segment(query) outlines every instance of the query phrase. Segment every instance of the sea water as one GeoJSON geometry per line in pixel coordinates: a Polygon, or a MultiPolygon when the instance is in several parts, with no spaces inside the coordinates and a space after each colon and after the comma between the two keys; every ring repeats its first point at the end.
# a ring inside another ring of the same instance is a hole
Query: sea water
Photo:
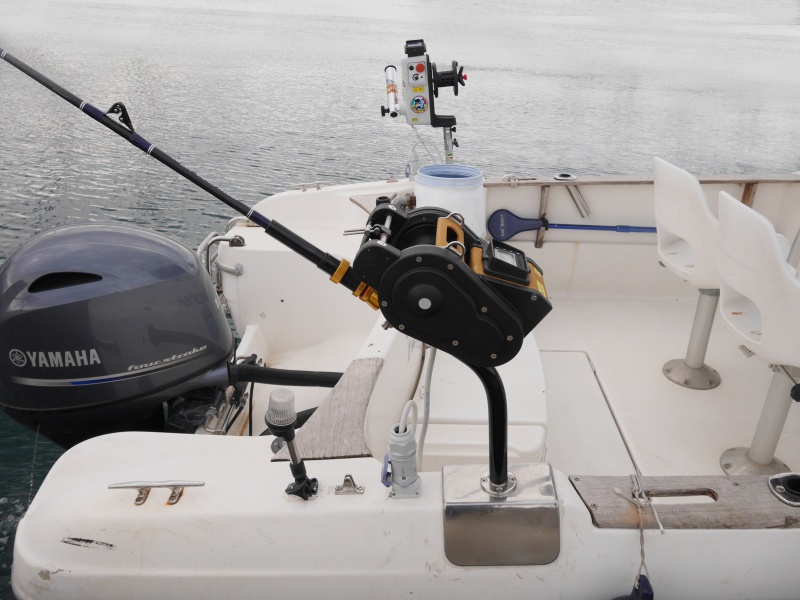
{"type": "MultiPolygon", "coordinates": [[[[444,71],[457,59],[469,77],[457,98],[446,88],[437,99],[437,112],[458,118],[456,162],[480,169],[485,175],[650,174],[655,155],[696,173],[785,173],[800,170],[800,6],[796,0],[673,0],[668,2],[644,0],[454,0],[387,2],[368,0],[309,0],[293,3],[271,0],[0,0],[0,46],[85,100],[105,110],[119,100],[125,103],[137,132],[247,205],[297,183],[322,180],[343,183],[402,175],[410,149],[419,141],[407,125],[379,114],[385,99],[384,66],[401,62],[405,39],[425,38],[431,58],[444,71]]],[[[0,261],[37,231],[60,224],[97,219],[135,223],[196,246],[210,230],[222,230],[232,211],[134,148],[4,62],[0,60],[0,261]]],[[[8,598],[14,529],[60,449],[0,415],[0,597],[8,598]]],[[[441,151],[441,131],[419,131],[426,144],[417,146],[423,164],[433,162],[441,151]]]]}

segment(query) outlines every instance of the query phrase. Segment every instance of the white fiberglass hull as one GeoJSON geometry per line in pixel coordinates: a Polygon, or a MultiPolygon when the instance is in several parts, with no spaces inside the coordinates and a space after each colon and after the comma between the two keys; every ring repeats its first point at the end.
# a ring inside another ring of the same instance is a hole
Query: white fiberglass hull
{"type": "MultiPolygon", "coordinates": [[[[343,371],[356,358],[379,358],[384,362],[363,422],[364,440],[372,457],[306,461],[309,476],[319,479],[320,495],[307,503],[283,493],[292,476],[285,462],[271,462],[270,437],[247,437],[246,411],[227,436],[189,436],[133,433],[95,438],[67,452],[52,470],[18,528],[13,571],[14,592],[21,598],[188,598],[211,597],[483,598],[488,597],[611,598],[629,593],[642,558],[637,511],[624,500],[628,475],[638,472],[651,483],[684,476],[698,504],[659,507],[666,533],[659,533],[649,508],[644,508],[646,562],[657,598],[795,598],[800,582],[791,553],[800,541],[800,513],[771,496],[766,483],[741,480],[748,493],[728,497],[720,485],[720,457],[727,448],[749,444],[772,373],[762,361],[745,358],[717,318],[706,358],[723,376],[719,388],[702,392],[677,386],[661,375],[662,364],[684,352],[697,291],[659,266],[653,234],[548,230],[542,247],[535,247],[536,232],[526,232],[511,241],[543,268],[553,311],[529,337],[519,356],[501,368],[509,405],[509,464],[551,464],[558,513],[557,554],[545,564],[458,567],[447,553],[444,465],[487,464],[486,403],[481,389],[444,356],[433,369],[431,424],[417,499],[394,499],[380,481],[386,434],[409,398],[419,399],[425,358],[421,348],[394,330],[384,331],[376,314],[255,228],[239,224],[230,231],[246,239],[242,247],[221,246],[219,262],[241,273],[226,272],[222,279],[234,323],[242,338],[239,355],[257,354],[273,367],[343,371]],[[177,504],[167,504],[169,490],[154,488],[143,505],[134,504],[135,489],[108,489],[115,482],[193,480],[205,485],[186,488],[177,504]],[[603,500],[584,500],[589,476],[608,478],[603,500]],[[363,495],[335,495],[347,474],[364,487],[363,495]],[[604,511],[622,510],[622,523],[608,523],[604,511]],[[705,524],[696,519],[717,510],[705,524]]],[[[267,199],[257,208],[340,257],[353,257],[359,239],[341,237],[342,230],[363,227],[366,213],[350,199],[406,193],[413,185],[401,180],[287,193],[267,199]]],[[[653,226],[652,181],[589,179],[577,182],[592,211],[589,223],[653,226]]],[[[705,182],[709,198],[722,190],[741,195],[750,188],[751,203],[791,240],[800,224],[800,176],[759,181],[731,177],[705,182]]],[[[548,219],[560,222],[581,221],[564,187],[553,180],[487,181],[487,214],[502,207],[535,218],[549,189],[548,219]]],[[[776,453],[791,467],[800,466],[800,414],[792,410],[782,433],[776,453]]],[[[270,386],[256,386],[253,434],[261,433],[270,386]]],[[[298,410],[323,403],[329,390],[297,391],[298,410]]]]}
{"type": "MultiPolygon", "coordinates": [[[[320,481],[320,497],[307,502],[281,493],[291,478],[287,463],[267,463],[263,439],[129,433],[98,438],[82,443],[58,462],[20,526],[15,550],[13,584],[18,597],[88,600],[92,598],[313,598],[486,598],[610,598],[629,592],[640,560],[638,529],[601,529],[593,526],[590,514],[566,476],[556,471],[555,482],[560,505],[560,553],[552,564],[508,567],[462,567],[452,564],[444,553],[442,481],[440,473],[423,473],[420,499],[394,501],[380,481],[380,464],[372,458],[308,462],[308,471],[320,481]],[[167,505],[168,490],[154,488],[144,505],[135,506],[136,490],[108,490],[108,483],[142,479],[182,479],[204,481],[204,487],[187,488],[177,504],[167,505]],[[364,495],[335,495],[334,489],[348,473],[364,489],[364,495]],[[52,493],[67,481],[72,492],[52,493]]],[[[647,563],[658,598],[793,598],[800,580],[800,573],[786,570],[785,560],[800,541],[800,530],[761,530],[669,530],[663,537],[656,529],[645,532],[647,563]]]]}

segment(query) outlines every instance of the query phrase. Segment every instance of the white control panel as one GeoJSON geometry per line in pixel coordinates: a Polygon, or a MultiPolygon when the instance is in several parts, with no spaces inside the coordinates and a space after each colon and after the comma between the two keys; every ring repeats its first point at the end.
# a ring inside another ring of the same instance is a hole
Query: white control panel
{"type": "Polygon", "coordinates": [[[428,61],[427,55],[417,56],[404,58],[401,65],[402,89],[402,112],[410,125],[431,125],[431,104],[430,99],[432,92],[431,84],[428,80],[429,76],[428,61]]]}

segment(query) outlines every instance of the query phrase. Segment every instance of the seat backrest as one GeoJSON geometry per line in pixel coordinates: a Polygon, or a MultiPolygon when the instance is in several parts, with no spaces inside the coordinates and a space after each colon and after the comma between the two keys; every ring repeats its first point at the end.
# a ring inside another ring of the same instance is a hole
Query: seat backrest
{"type": "Polygon", "coordinates": [[[774,226],[766,217],[746,206],[725,192],[719,194],[719,261],[721,281],[720,296],[720,312],[726,324],[741,341],[762,360],[772,364],[800,366],[800,282],[795,269],[786,262],[786,248],[780,242],[774,226]]]}
{"type": "Polygon", "coordinates": [[[714,289],[719,288],[719,275],[717,255],[718,243],[718,222],[699,181],[691,174],[659,158],[654,158],[654,197],[658,250],[662,263],[675,273],[699,288],[714,289]]]}

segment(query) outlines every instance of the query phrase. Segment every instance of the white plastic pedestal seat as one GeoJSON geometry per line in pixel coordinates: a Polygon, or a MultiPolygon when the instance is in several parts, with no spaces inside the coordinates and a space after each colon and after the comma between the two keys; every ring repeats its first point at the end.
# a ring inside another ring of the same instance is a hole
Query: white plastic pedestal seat
{"type": "Polygon", "coordinates": [[[760,359],[773,366],[774,374],[750,448],[732,448],[723,453],[719,463],[728,475],[767,474],[789,471],[788,467],[774,456],[792,401],[790,394],[793,383],[785,367],[800,367],[800,285],[795,268],[786,262],[786,251],[771,222],[762,215],[741,203],[725,192],[721,192],[719,198],[719,262],[722,287],[720,311],[727,326],[740,341],[760,359]]]}
{"type": "Polygon", "coordinates": [[[719,277],[717,257],[718,223],[698,180],[691,174],[659,158],[654,158],[654,192],[658,250],[662,264],[685,280],[699,288],[700,294],[685,359],[673,359],[664,365],[663,372],[668,379],[687,388],[702,390],[716,388],[720,382],[720,376],[715,370],[704,363],[706,352],[719,297],[719,277]]]}

